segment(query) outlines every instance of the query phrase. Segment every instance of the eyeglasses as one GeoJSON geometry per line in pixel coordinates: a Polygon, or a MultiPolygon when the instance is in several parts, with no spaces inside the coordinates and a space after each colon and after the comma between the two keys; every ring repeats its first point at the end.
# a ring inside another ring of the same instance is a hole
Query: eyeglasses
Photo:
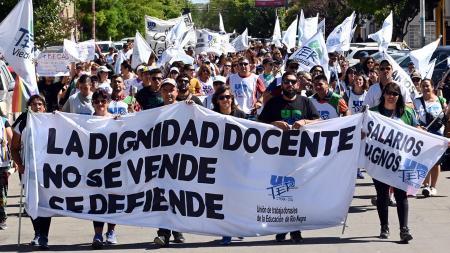
{"type": "Polygon", "coordinates": [[[218,97],[219,100],[223,100],[227,99],[228,100],[232,98],[232,96],[230,95],[222,95],[218,97]]]}
{"type": "Polygon", "coordinates": [[[286,84],[292,84],[293,85],[297,83],[297,80],[286,79],[288,80],[284,80],[283,83],[286,84]]]}
{"type": "Polygon", "coordinates": [[[195,71],[195,69],[187,69],[190,71],[195,71]]]}
{"type": "Polygon", "coordinates": [[[155,81],[162,81],[162,77],[152,77],[152,80],[155,81]]]}
{"type": "Polygon", "coordinates": [[[224,65],[224,67],[231,67],[231,65],[224,65]]]}
{"type": "Polygon", "coordinates": [[[239,66],[243,67],[244,66],[248,66],[249,64],[250,63],[243,62],[238,64],[240,65],[239,66]]]}
{"type": "Polygon", "coordinates": [[[389,96],[393,96],[396,97],[400,95],[400,94],[396,92],[386,91],[385,94],[389,96]]]}
{"type": "Polygon", "coordinates": [[[189,83],[189,80],[187,79],[181,79],[177,81],[177,82],[181,84],[185,84],[189,83]]]}
{"type": "Polygon", "coordinates": [[[385,70],[389,71],[393,68],[389,67],[382,67],[381,66],[380,71],[385,71],[385,70]]]}
{"type": "Polygon", "coordinates": [[[93,103],[96,104],[101,104],[99,103],[106,104],[108,101],[106,99],[102,99],[104,100],[94,100],[93,103]]]}

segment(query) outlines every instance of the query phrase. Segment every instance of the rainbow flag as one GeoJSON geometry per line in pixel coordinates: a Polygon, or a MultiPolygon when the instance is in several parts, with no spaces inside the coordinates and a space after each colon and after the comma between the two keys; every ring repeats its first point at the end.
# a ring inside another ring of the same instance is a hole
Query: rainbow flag
{"type": "Polygon", "coordinates": [[[22,78],[20,76],[16,75],[15,82],[15,86],[13,91],[12,104],[12,111],[13,113],[20,112],[24,112],[27,108],[26,104],[27,104],[28,99],[31,97],[31,93],[27,86],[24,82],[22,78]]]}

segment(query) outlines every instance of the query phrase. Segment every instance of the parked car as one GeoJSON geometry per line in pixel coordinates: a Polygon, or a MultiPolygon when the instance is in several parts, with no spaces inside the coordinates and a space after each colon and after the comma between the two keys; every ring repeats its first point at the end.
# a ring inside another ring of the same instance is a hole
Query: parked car
{"type": "Polygon", "coordinates": [[[2,113],[10,119],[12,117],[12,113],[11,110],[13,90],[15,85],[15,81],[8,67],[4,61],[0,60],[0,106],[2,113]]]}
{"type": "MultiPolygon", "coordinates": [[[[373,42],[368,42],[370,43],[351,43],[350,45],[350,49],[347,53],[346,57],[349,62],[349,66],[352,66],[358,63],[360,58],[363,51],[367,52],[370,55],[377,53],[379,51],[377,43],[373,42]]],[[[395,42],[391,42],[388,47],[388,51],[406,50],[410,50],[410,49],[405,43],[395,42]]]]}
{"type": "Polygon", "coordinates": [[[102,54],[105,55],[109,52],[109,48],[113,46],[113,45],[112,41],[96,41],[95,43],[100,49],[102,54]]]}

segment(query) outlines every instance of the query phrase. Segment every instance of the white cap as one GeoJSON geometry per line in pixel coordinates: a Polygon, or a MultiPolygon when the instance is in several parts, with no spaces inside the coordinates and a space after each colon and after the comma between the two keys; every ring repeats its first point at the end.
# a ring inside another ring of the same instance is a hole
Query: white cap
{"type": "Polygon", "coordinates": [[[166,84],[170,84],[176,87],[177,85],[176,86],[176,81],[174,79],[170,78],[167,78],[163,80],[161,84],[161,86],[164,86],[166,84]]]}
{"type": "Polygon", "coordinates": [[[137,67],[137,71],[141,71],[145,69],[146,66],[142,65],[140,65],[137,67]]]}
{"type": "Polygon", "coordinates": [[[109,72],[112,70],[110,70],[105,66],[101,66],[96,70],[99,72],[109,72]]]}
{"type": "Polygon", "coordinates": [[[221,82],[225,84],[226,82],[226,78],[223,76],[217,75],[219,76],[215,76],[213,79],[213,83],[216,82],[221,82]]]}

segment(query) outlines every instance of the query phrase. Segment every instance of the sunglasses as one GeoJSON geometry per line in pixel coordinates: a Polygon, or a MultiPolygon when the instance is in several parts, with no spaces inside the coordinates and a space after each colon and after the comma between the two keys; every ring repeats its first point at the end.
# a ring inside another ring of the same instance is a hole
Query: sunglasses
{"type": "Polygon", "coordinates": [[[228,100],[232,98],[232,96],[230,95],[222,95],[218,97],[219,100],[223,100],[227,99],[228,100]]]}
{"type": "Polygon", "coordinates": [[[247,66],[250,64],[248,63],[239,63],[239,67],[240,65],[241,67],[243,66],[247,66]]]}
{"type": "Polygon", "coordinates": [[[396,97],[400,95],[400,94],[396,92],[386,91],[385,93],[386,95],[395,96],[396,97]]]}
{"type": "Polygon", "coordinates": [[[189,80],[187,79],[183,79],[176,81],[181,84],[185,84],[189,83],[189,80]]]}
{"type": "Polygon", "coordinates": [[[162,81],[162,77],[152,77],[152,80],[155,81],[162,81]]]}
{"type": "Polygon", "coordinates": [[[107,100],[105,99],[101,100],[94,100],[93,103],[96,104],[101,104],[99,103],[106,104],[107,102],[107,100]]]}
{"type": "Polygon", "coordinates": [[[297,80],[293,80],[287,79],[289,80],[284,80],[283,83],[286,84],[292,84],[293,85],[297,83],[297,80]]]}
{"type": "Polygon", "coordinates": [[[381,66],[380,71],[384,71],[387,70],[389,71],[393,68],[389,67],[382,67],[381,66]]]}
{"type": "Polygon", "coordinates": [[[231,67],[231,65],[224,65],[224,67],[231,67]]]}

